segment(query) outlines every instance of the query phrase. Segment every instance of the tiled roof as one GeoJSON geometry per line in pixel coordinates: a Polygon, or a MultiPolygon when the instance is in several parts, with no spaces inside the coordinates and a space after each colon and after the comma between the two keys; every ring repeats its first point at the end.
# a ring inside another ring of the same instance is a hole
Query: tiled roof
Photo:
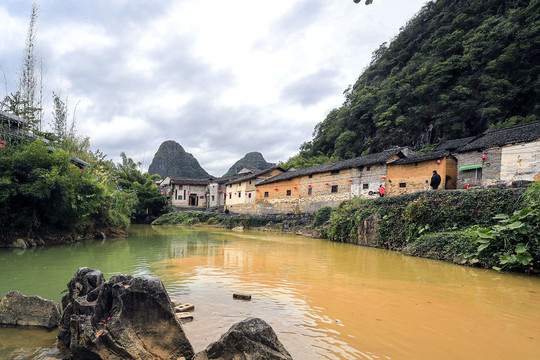
{"type": "Polygon", "coordinates": [[[203,179],[182,178],[171,178],[171,184],[188,185],[207,185],[211,182],[211,178],[203,179]]]}
{"type": "Polygon", "coordinates": [[[226,185],[245,181],[249,180],[254,179],[264,174],[272,171],[276,169],[280,169],[284,171],[286,171],[284,169],[277,165],[272,167],[249,174],[244,176],[236,177],[230,180],[226,183],[226,185]]]}
{"type": "Polygon", "coordinates": [[[336,170],[346,169],[355,167],[386,163],[390,158],[400,153],[403,148],[392,148],[379,153],[369,154],[364,156],[327,164],[317,165],[301,169],[298,169],[279,174],[257,184],[258,185],[269,184],[275,182],[291,179],[297,177],[320,173],[328,172],[336,170]]]}
{"type": "Polygon", "coordinates": [[[0,122],[5,121],[21,123],[27,123],[27,120],[18,116],[8,113],[4,111],[0,110],[0,122]]]}
{"type": "Polygon", "coordinates": [[[540,139],[540,121],[530,123],[501,129],[488,131],[466,145],[457,149],[457,152],[464,152],[476,150],[479,150],[523,142],[534,141],[540,139]]]}
{"type": "Polygon", "coordinates": [[[396,164],[405,164],[419,162],[441,158],[442,158],[446,157],[450,155],[450,152],[446,150],[441,150],[443,151],[437,151],[424,154],[420,154],[411,156],[406,158],[396,160],[389,163],[389,165],[396,164]]]}
{"type": "Polygon", "coordinates": [[[437,151],[446,150],[452,151],[464,146],[475,139],[475,135],[470,137],[462,138],[458,139],[448,140],[441,143],[434,148],[433,151],[437,151]]]}

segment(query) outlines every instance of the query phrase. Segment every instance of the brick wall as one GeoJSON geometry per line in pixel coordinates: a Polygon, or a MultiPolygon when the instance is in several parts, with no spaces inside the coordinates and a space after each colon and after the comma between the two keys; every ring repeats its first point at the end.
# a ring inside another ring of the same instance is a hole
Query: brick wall
{"type": "MultiPolygon", "coordinates": [[[[438,189],[445,189],[446,183],[446,174],[455,179],[456,170],[450,170],[456,166],[455,160],[450,157],[441,159],[441,163],[437,163],[437,159],[423,161],[414,163],[402,164],[388,164],[387,171],[386,187],[388,196],[391,196],[422,191],[430,189],[430,182],[434,169],[441,177],[441,183],[438,189]]],[[[449,186],[453,186],[453,183],[449,183],[449,186]]]]}
{"type": "Polygon", "coordinates": [[[257,205],[253,211],[266,214],[285,213],[313,213],[323,206],[337,206],[343,201],[351,198],[351,190],[353,187],[353,169],[343,169],[334,173],[328,172],[303,176],[269,184],[257,186],[255,201],[257,205]],[[332,192],[333,187],[338,192],[332,192]]]}
{"type": "Polygon", "coordinates": [[[501,159],[502,155],[500,146],[485,150],[476,150],[457,154],[457,165],[458,169],[466,166],[482,164],[481,170],[476,169],[463,171],[458,171],[457,178],[457,188],[461,189],[467,185],[478,186],[490,185],[500,183],[501,159]],[[487,156],[483,161],[482,157],[483,155],[487,156]]]}

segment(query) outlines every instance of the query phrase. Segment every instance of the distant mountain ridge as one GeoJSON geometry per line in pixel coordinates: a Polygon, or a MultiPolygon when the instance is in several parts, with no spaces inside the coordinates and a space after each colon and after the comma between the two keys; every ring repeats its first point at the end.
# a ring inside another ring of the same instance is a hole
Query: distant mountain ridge
{"type": "Polygon", "coordinates": [[[229,169],[223,176],[224,177],[231,176],[235,174],[244,168],[247,168],[253,170],[264,170],[271,167],[275,165],[266,161],[263,156],[260,152],[248,152],[244,157],[239,160],[234,164],[229,169]]]}
{"type": "Polygon", "coordinates": [[[212,177],[201,166],[195,157],[191,154],[186,152],[182,146],[173,140],[168,140],[161,144],[148,169],[149,174],[159,174],[162,179],[169,177],[197,178],[207,178],[212,177]]]}

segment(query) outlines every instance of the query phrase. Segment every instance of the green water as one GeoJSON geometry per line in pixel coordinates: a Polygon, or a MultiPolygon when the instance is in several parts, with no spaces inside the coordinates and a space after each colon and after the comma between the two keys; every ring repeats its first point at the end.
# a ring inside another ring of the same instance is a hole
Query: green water
{"type": "MultiPolygon", "coordinates": [[[[431,260],[415,258],[388,251],[295,236],[269,233],[171,227],[132,226],[128,238],[24,250],[0,249],[0,294],[16,289],[26,295],[38,295],[59,302],[68,281],[79,267],[84,266],[100,269],[106,277],[120,273],[157,276],[163,281],[171,297],[195,305],[194,321],[182,326],[197,352],[216,340],[233,324],[250,316],[260,317],[270,323],[285,346],[295,359],[540,359],[540,279],[524,276],[463,267],[431,260]],[[233,292],[247,292],[253,296],[250,302],[232,299],[233,292]]],[[[30,358],[55,345],[55,333],[37,329],[0,328],[0,359],[30,358]]]]}

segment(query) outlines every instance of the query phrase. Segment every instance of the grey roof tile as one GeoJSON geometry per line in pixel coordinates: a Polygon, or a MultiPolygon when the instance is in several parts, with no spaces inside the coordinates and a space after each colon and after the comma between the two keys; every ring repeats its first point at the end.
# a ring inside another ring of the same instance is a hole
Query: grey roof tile
{"type": "Polygon", "coordinates": [[[464,152],[476,150],[480,150],[512,144],[537,140],[540,139],[540,121],[530,123],[496,130],[487,131],[466,145],[457,149],[457,152],[464,152]]]}
{"type": "Polygon", "coordinates": [[[385,163],[392,157],[399,154],[403,148],[394,148],[392,149],[385,150],[379,153],[370,154],[363,156],[327,164],[317,165],[305,168],[285,172],[258,183],[257,185],[269,184],[280,181],[291,179],[296,177],[309,175],[319,173],[329,172],[331,171],[351,168],[355,167],[372,165],[381,163],[385,163]]]}

